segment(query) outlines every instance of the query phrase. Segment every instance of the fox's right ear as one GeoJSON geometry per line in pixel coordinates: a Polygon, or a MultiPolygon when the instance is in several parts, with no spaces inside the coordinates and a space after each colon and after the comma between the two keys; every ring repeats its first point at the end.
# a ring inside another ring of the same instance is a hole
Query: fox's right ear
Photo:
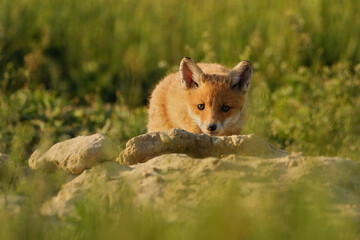
{"type": "Polygon", "coordinates": [[[233,68],[228,75],[228,81],[230,84],[231,89],[236,93],[242,92],[242,93],[246,94],[250,87],[250,82],[252,77],[253,71],[252,67],[250,62],[246,61],[241,61],[238,65],[233,68]]]}
{"type": "Polygon", "coordinates": [[[181,83],[185,90],[186,89],[194,88],[199,87],[201,83],[203,78],[203,73],[202,71],[194,61],[194,60],[188,57],[184,57],[186,58],[183,58],[180,64],[181,83]]]}

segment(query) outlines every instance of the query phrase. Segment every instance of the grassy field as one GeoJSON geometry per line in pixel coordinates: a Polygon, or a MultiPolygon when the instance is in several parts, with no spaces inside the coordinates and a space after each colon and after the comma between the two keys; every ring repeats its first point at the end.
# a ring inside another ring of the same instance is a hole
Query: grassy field
{"type": "MultiPolygon", "coordinates": [[[[0,228],[0,237],[23,239],[27,233],[30,239],[46,239],[68,237],[79,239],[88,238],[81,232],[93,228],[92,216],[86,216],[88,220],[61,234],[59,229],[50,232],[47,220],[35,213],[41,201],[49,198],[62,182],[62,177],[39,174],[29,182],[43,190],[34,196],[24,186],[21,175],[30,155],[37,147],[45,148],[56,142],[82,134],[104,132],[122,147],[128,139],[146,131],[146,105],[149,94],[156,83],[167,73],[177,69],[182,56],[190,56],[198,62],[216,62],[232,67],[244,59],[251,61],[255,71],[250,92],[250,98],[252,106],[249,120],[244,133],[254,133],[281,148],[310,155],[340,156],[360,160],[360,22],[360,5],[357,0],[341,1],[310,0],[298,1],[253,0],[195,1],[158,0],[152,1],[106,0],[73,1],[57,0],[0,0],[0,153],[10,154],[11,162],[0,173],[0,194],[19,194],[27,196],[21,214],[14,216],[5,210],[1,210],[1,222],[8,222],[0,228]],[[34,228],[30,228],[25,222],[38,222],[34,228]],[[45,186],[41,181],[49,178],[51,183],[45,186]]],[[[170,227],[160,219],[151,219],[152,225],[145,227],[145,235],[135,236],[136,229],[129,227],[130,223],[145,226],[145,221],[132,217],[121,230],[130,230],[128,239],[149,238],[169,239],[179,233],[183,226],[171,225],[169,232],[160,231],[170,227]],[[159,237],[158,232],[165,233],[159,237]]],[[[309,213],[304,219],[293,211],[294,224],[314,222],[319,218],[309,213]]],[[[199,230],[194,227],[187,229],[184,239],[199,230]]],[[[249,227],[243,236],[251,236],[256,230],[249,227]]],[[[275,228],[273,237],[262,239],[275,239],[281,228],[275,228]]],[[[197,225],[208,218],[200,214],[197,225]]],[[[318,239],[328,239],[324,232],[320,232],[318,239]]],[[[131,215],[126,209],[119,209],[120,214],[131,215]]],[[[212,217],[229,213],[218,210],[212,217]]],[[[233,238],[237,240],[241,233],[235,231],[233,238]]],[[[110,214],[103,217],[106,221],[112,221],[110,214]]],[[[254,227],[261,223],[261,219],[255,219],[254,227]]],[[[305,235],[300,234],[292,239],[300,239],[305,235]]],[[[205,222],[218,231],[223,230],[205,222]]],[[[229,221],[236,217],[230,214],[229,221]]]]}

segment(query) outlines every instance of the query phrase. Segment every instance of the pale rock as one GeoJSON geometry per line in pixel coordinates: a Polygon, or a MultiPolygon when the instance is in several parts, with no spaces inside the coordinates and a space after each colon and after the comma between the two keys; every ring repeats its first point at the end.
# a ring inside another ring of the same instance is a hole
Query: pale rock
{"type": "MultiPolygon", "coordinates": [[[[55,164],[67,171],[81,174],[63,186],[56,196],[44,203],[41,209],[43,215],[62,217],[80,217],[81,208],[92,207],[115,207],[122,200],[130,199],[137,206],[151,206],[160,214],[171,220],[178,219],[187,214],[194,214],[193,210],[201,203],[205,203],[220,196],[227,196],[229,189],[238,189],[240,200],[246,209],[257,211],[257,207],[269,204],[267,196],[290,196],[297,187],[305,185],[308,192],[304,193],[304,198],[309,198],[309,204],[315,199],[311,194],[321,192],[330,204],[326,210],[329,217],[335,219],[339,216],[360,218],[360,181],[358,175],[360,171],[360,163],[348,159],[321,157],[305,157],[299,154],[291,154],[279,149],[253,135],[220,137],[211,137],[207,135],[189,133],[183,130],[175,129],[167,132],[151,133],[138,136],[128,141],[126,148],[119,156],[117,160],[125,166],[115,162],[98,163],[107,160],[114,160],[118,154],[116,146],[99,133],[88,137],[79,137],[56,144],[43,154],[36,150],[30,159],[29,165],[36,169],[55,164]]],[[[277,204],[286,210],[286,198],[276,197],[277,204]]]]}
{"type": "Polygon", "coordinates": [[[44,153],[37,149],[31,156],[29,160],[29,166],[33,169],[48,169],[53,167],[54,165],[74,174],[78,174],[85,170],[90,168],[104,161],[114,161],[119,153],[117,146],[108,138],[102,134],[98,133],[90,136],[80,136],[57,143],[44,153]]]}
{"type": "MultiPolygon", "coordinates": [[[[290,156],[275,158],[263,158],[233,155],[223,158],[214,157],[202,158],[193,158],[183,154],[166,154],[152,159],[146,162],[128,167],[111,162],[104,163],[84,172],[72,181],[63,186],[57,195],[43,205],[42,212],[45,215],[57,216],[61,218],[68,216],[77,217],[79,204],[86,204],[89,195],[100,196],[97,201],[108,199],[110,206],[117,203],[117,199],[129,197],[124,189],[128,189],[132,194],[135,205],[153,207],[162,215],[172,220],[177,219],[186,214],[193,214],[193,210],[200,202],[204,203],[219,196],[225,196],[230,188],[238,188],[241,192],[241,200],[246,208],[255,210],[260,205],[268,204],[263,202],[264,196],[278,195],[287,196],[292,189],[300,184],[305,184],[310,189],[324,191],[329,198],[331,206],[328,210],[329,217],[343,216],[360,217],[360,183],[358,175],[360,168],[360,163],[351,160],[338,158],[290,156]],[[350,209],[346,206],[355,206],[350,209]]],[[[278,204],[286,204],[285,198],[283,203],[278,204]]]]}
{"type": "Polygon", "coordinates": [[[119,163],[130,165],[145,162],[152,158],[163,154],[174,153],[183,153],[193,157],[207,157],[211,156],[216,157],[220,157],[224,155],[235,154],[244,156],[267,157],[265,158],[283,157],[289,155],[288,152],[278,149],[253,134],[249,135],[218,136],[210,136],[206,134],[199,134],[191,133],[181,129],[173,129],[165,132],[157,132],[140,135],[129,140],[126,145],[126,149],[121,152],[117,160],[119,163]]]}

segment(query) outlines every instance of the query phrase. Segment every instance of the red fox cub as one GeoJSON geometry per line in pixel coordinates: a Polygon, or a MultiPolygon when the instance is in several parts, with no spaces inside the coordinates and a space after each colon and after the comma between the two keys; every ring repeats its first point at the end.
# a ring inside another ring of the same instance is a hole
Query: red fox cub
{"type": "Polygon", "coordinates": [[[239,135],[241,132],[246,120],[247,96],[253,71],[251,64],[247,61],[242,61],[231,70],[219,64],[208,64],[202,63],[196,64],[191,58],[185,57],[180,64],[180,71],[169,75],[160,81],[151,95],[149,104],[148,131],[152,132],[168,130],[174,128],[181,128],[193,133],[205,133],[212,136],[239,135]]]}

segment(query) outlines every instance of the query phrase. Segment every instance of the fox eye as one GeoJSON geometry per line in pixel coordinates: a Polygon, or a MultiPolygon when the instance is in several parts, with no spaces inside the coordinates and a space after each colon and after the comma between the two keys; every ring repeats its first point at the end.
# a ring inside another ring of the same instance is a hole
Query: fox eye
{"type": "Polygon", "coordinates": [[[224,112],[228,112],[230,110],[230,106],[224,105],[221,107],[221,111],[224,112]]]}
{"type": "Polygon", "coordinates": [[[199,110],[204,110],[205,106],[205,104],[198,104],[197,107],[199,110]]]}

